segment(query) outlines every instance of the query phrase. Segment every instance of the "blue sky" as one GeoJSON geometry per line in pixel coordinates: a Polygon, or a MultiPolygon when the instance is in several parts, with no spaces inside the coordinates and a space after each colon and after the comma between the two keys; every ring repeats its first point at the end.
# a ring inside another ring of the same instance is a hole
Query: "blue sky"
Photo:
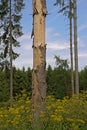
{"type": "MultiPolygon", "coordinates": [[[[58,14],[57,12],[59,8],[58,7],[54,7],[53,4],[56,1],[54,0],[47,0],[47,7],[49,15],[47,15],[46,20],[46,38],[47,50],[46,54],[47,58],[46,57],[47,63],[47,67],[49,63],[53,68],[55,65],[55,61],[54,56],[56,55],[62,57],[60,58],[68,59],[68,60],[70,64],[70,59],[69,42],[69,22],[67,18],[61,14],[58,14]]],[[[17,49],[17,52],[20,53],[20,56],[14,61],[14,65],[19,68],[21,68],[24,66],[26,67],[24,68],[31,67],[32,69],[32,62],[33,64],[32,57],[33,54],[32,45],[31,33],[32,29],[32,0],[25,0],[25,9],[23,10],[23,14],[21,22],[23,29],[24,35],[20,38],[19,38],[21,46],[21,47],[17,49]]],[[[79,68],[80,70],[87,66],[87,44],[87,13],[87,0],[77,0],[77,7],[78,5],[77,12],[78,20],[77,18],[78,29],[77,27],[78,33],[78,53],[79,59],[78,57],[79,63],[79,68]]]]}

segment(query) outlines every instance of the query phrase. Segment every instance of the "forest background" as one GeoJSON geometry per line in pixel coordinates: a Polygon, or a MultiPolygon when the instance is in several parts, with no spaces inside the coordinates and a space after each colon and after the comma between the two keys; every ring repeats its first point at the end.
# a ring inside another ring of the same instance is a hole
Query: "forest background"
{"type": "MultiPolygon", "coordinates": [[[[48,8],[52,9],[52,12],[48,12],[47,19],[48,23],[47,24],[46,32],[47,32],[46,36],[47,48],[47,65],[46,72],[47,90],[47,94],[45,105],[42,101],[42,105],[44,104],[45,108],[44,112],[42,108],[37,114],[36,118],[31,117],[33,113],[35,116],[35,108],[37,113],[41,104],[33,109],[32,108],[31,95],[32,89],[31,91],[32,85],[32,64],[31,66],[32,60],[32,40],[30,40],[31,31],[28,29],[32,30],[31,25],[32,24],[31,17],[32,16],[31,7],[27,5],[28,0],[26,1],[26,5],[23,14],[24,18],[21,22],[23,26],[24,35],[19,39],[20,43],[21,43],[21,47],[14,49],[15,51],[19,52],[20,56],[16,53],[14,53],[9,43],[13,41],[13,46],[15,47],[19,46],[19,42],[17,42],[15,38],[19,37],[22,35],[20,23],[19,21],[21,17],[16,14],[21,12],[22,6],[17,2],[22,2],[22,0],[17,0],[19,1],[14,0],[14,4],[12,2],[12,5],[16,5],[11,11],[11,1],[7,1],[0,1],[1,2],[5,2],[3,6],[1,4],[0,7],[1,25],[5,25],[0,27],[3,30],[0,35],[0,45],[4,48],[0,48],[2,52],[0,54],[0,69],[0,129],[3,130],[7,129],[8,130],[16,129],[20,130],[35,129],[40,130],[44,129],[51,130],[63,129],[68,130],[72,129],[77,130],[86,130],[87,128],[87,89],[87,71],[86,60],[83,62],[87,55],[86,48],[86,24],[82,25],[83,19],[86,20],[85,15],[81,15],[81,13],[84,14],[82,8],[87,6],[87,5],[81,6],[84,0],[78,1],[78,7],[81,7],[80,10],[81,11],[79,17],[81,16],[81,18],[78,23],[78,27],[80,27],[78,33],[79,61],[79,78],[80,94],[72,96],[71,79],[71,71],[69,59],[69,44],[68,40],[64,40],[69,38],[69,35],[66,36],[66,27],[68,31],[68,19],[60,14],[58,17],[58,8],[53,9],[53,5],[51,2],[47,4],[48,8]],[[13,68],[11,65],[12,58],[15,59],[19,56],[17,60],[15,60],[13,68]],[[9,72],[9,63],[8,65],[9,55],[11,59],[10,62],[10,67],[13,70],[9,72]],[[9,87],[9,82],[13,84],[13,88],[9,87]],[[5,3],[8,2],[8,5],[10,8],[6,8],[5,3]],[[12,82],[11,82],[10,74],[13,74],[12,82]],[[3,11],[6,16],[7,17],[3,17],[3,11]],[[30,9],[30,13],[26,10],[29,8],[30,9]],[[64,20],[64,26],[61,25],[64,20]],[[6,45],[3,46],[3,40],[6,45]],[[9,97],[12,98],[9,103],[9,97]],[[57,24],[59,20],[61,24],[57,24]],[[5,62],[4,58],[8,58],[5,62]],[[13,93],[9,94],[13,89],[13,93]],[[59,17],[63,20],[61,22],[59,17]],[[54,15],[56,12],[56,18],[54,15]],[[30,20],[26,20],[27,17],[30,20]],[[82,20],[82,24],[81,22],[80,20],[82,20]],[[54,27],[56,27],[56,31],[54,27]],[[59,32],[59,28],[61,31],[59,32]],[[3,50],[5,50],[4,52],[3,54],[3,50]],[[10,15],[9,17],[8,12],[10,15]],[[61,30],[64,29],[65,31],[61,30]],[[26,51],[26,56],[25,54],[26,51]],[[28,55],[28,60],[27,58],[28,55]]],[[[86,8],[84,8],[84,12],[85,10],[86,8]]],[[[31,6],[31,0],[30,3],[31,6]]]]}
{"type": "MultiPolygon", "coordinates": [[[[53,95],[57,98],[62,98],[67,95],[68,96],[72,95],[71,94],[70,67],[70,59],[69,34],[69,19],[61,14],[58,14],[58,8],[53,5],[54,2],[47,1],[48,14],[47,17],[46,22],[47,20],[46,27],[46,33],[47,53],[47,95],[53,95]],[[60,63],[58,63],[57,58],[58,56],[60,60],[60,63]],[[62,60],[67,63],[63,64],[62,65],[62,60]],[[61,22],[61,27],[60,25],[61,22]],[[65,30],[67,29],[68,31],[65,30]]],[[[24,89],[30,97],[31,96],[32,76],[32,41],[31,37],[32,25],[32,0],[28,5],[28,0],[25,1],[25,6],[22,12],[23,14],[21,21],[21,24],[23,28],[23,32],[24,34],[19,38],[20,44],[21,46],[15,49],[19,54],[20,54],[18,58],[14,60],[13,79],[14,92],[14,96],[17,94],[21,94],[21,93],[24,89]]],[[[87,68],[86,65],[86,61],[85,59],[87,55],[86,46],[86,29],[87,25],[85,21],[86,21],[86,17],[84,12],[85,12],[87,8],[85,7],[87,6],[83,0],[77,2],[77,9],[78,23],[78,49],[79,63],[80,91],[85,90],[86,90],[87,86],[86,79],[87,68]],[[84,8],[83,10],[80,8],[84,8]]],[[[6,102],[9,98],[9,84],[10,74],[8,70],[5,70],[0,72],[0,100],[2,101],[6,100],[6,102]]]]}

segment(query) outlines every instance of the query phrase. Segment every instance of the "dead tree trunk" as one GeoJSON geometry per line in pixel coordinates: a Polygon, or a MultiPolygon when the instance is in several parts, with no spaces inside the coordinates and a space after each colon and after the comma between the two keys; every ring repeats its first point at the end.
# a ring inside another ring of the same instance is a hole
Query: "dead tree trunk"
{"type": "Polygon", "coordinates": [[[39,113],[44,109],[44,103],[46,99],[46,52],[45,35],[45,18],[47,13],[46,6],[46,0],[33,0],[33,27],[31,37],[33,37],[33,46],[32,44],[33,50],[33,63],[32,80],[32,102],[34,111],[33,114],[34,118],[38,118],[39,113]]]}

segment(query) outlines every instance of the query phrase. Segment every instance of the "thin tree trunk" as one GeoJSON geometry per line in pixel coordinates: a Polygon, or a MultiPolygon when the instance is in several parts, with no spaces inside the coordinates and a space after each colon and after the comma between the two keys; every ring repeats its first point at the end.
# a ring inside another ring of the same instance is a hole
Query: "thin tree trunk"
{"type": "Polygon", "coordinates": [[[10,0],[10,105],[12,108],[13,100],[13,73],[12,60],[13,59],[12,52],[12,9],[11,11],[12,7],[12,3],[11,2],[13,1],[10,0]]]}
{"type": "Polygon", "coordinates": [[[74,56],[75,60],[74,58],[75,62],[75,88],[76,94],[79,94],[79,83],[78,70],[78,53],[77,40],[77,11],[76,0],[74,0],[74,56]]]}
{"type": "Polygon", "coordinates": [[[71,61],[71,79],[72,91],[72,95],[74,95],[74,80],[73,67],[73,54],[72,41],[72,6],[71,8],[72,4],[71,6],[71,0],[69,1],[70,11],[70,18],[69,16],[70,24],[70,55],[71,59],[70,57],[71,61]]]}
{"type": "Polygon", "coordinates": [[[35,120],[35,118],[37,119],[40,113],[40,111],[43,111],[44,107],[44,103],[46,99],[46,52],[45,35],[45,19],[47,11],[46,10],[46,1],[44,0],[33,0],[33,28],[32,32],[33,42],[33,64],[32,81],[32,102],[34,111],[33,114],[35,120]]]}

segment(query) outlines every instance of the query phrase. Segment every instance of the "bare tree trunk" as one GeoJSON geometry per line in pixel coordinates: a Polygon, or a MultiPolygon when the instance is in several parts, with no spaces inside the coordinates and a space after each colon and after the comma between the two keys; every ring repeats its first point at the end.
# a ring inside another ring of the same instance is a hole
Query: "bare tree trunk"
{"type": "Polygon", "coordinates": [[[70,24],[70,52],[71,66],[71,80],[72,90],[72,94],[73,96],[75,92],[73,91],[75,91],[74,88],[74,80],[73,67],[73,54],[72,41],[72,7],[71,3],[72,5],[71,1],[72,0],[69,1],[70,11],[70,18],[69,16],[70,24]]]}
{"type": "Polygon", "coordinates": [[[75,86],[76,94],[79,94],[79,83],[78,70],[78,53],[77,40],[77,11],[76,0],[74,0],[74,56],[75,60],[74,58],[75,62],[75,86]]]}
{"type": "Polygon", "coordinates": [[[11,7],[12,3],[11,2],[13,1],[10,0],[10,105],[12,108],[13,100],[13,73],[12,60],[13,59],[12,52],[12,10],[11,12],[12,5],[11,7]]]}
{"type": "Polygon", "coordinates": [[[46,99],[46,52],[45,35],[45,18],[47,13],[46,6],[46,1],[44,0],[33,0],[33,28],[31,36],[33,37],[33,64],[32,81],[32,102],[34,111],[33,114],[34,118],[36,118],[37,119],[41,110],[42,112],[44,108],[44,103],[46,99]]]}

